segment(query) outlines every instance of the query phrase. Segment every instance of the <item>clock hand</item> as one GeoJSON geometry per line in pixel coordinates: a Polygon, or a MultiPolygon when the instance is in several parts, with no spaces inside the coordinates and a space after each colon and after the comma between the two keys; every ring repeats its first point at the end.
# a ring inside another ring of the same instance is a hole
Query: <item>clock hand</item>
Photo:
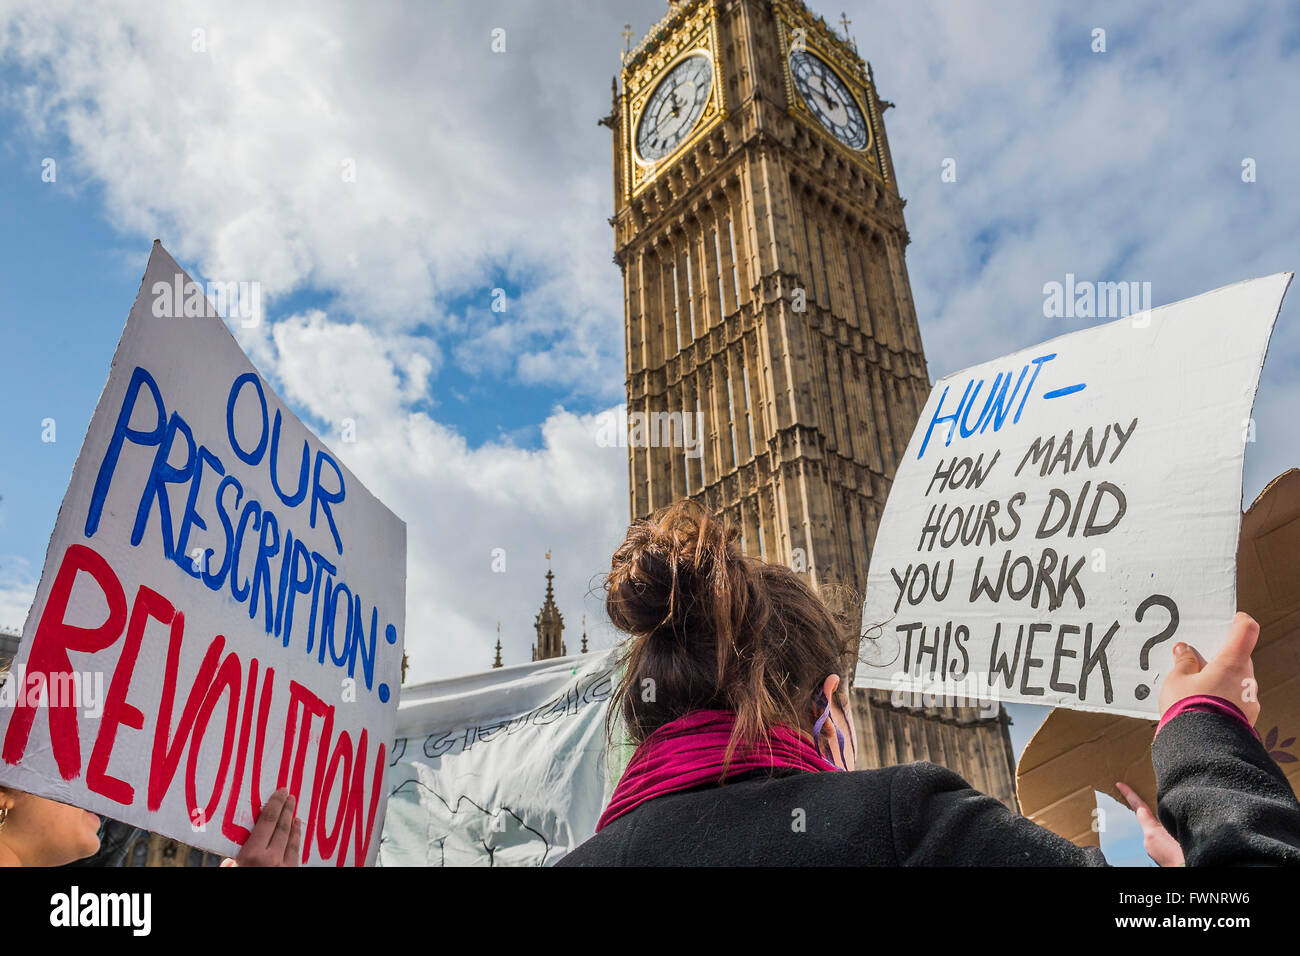
{"type": "Polygon", "coordinates": [[[822,87],[822,98],[826,101],[828,110],[834,110],[839,107],[839,103],[834,97],[826,82],[825,77],[819,75],[818,78],[822,87]]]}

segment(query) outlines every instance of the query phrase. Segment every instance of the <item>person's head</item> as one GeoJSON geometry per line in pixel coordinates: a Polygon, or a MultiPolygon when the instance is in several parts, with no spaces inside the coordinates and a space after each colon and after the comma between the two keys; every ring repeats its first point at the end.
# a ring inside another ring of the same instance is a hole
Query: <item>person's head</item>
{"type": "Polygon", "coordinates": [[[776,724],[809,735],[830,704],[830,718],[823,722],[816,745],[823,756],[847,770],[854,767],[852,724],[847,678],[852,669],[857,630],[830,609],[798,574],[786,567],[742,554],[736,530],[690,501],[681,501],[632,524],[613,558],[605,584],[607,611],[614,625],[629,635],[622,654],[623,676],[615,692],[610,717],[621,717],[634,745],[665,724],[697,709],[722,709],[736,713],[736,725],[726,756],[728,763],[738,745],[759,742],[776,724]],[[845,736],[842,757],[836,730],[845,736]]]}
{"type": "MultiPolygon", "coordinates": [[[[57,866],[90,856],[98,851],[100,819],[89,811],[0,785],[0,860],[0,865],[57,866]]],[[[0,667],[0,686],[7,677],[7,668],[0,667]]]]}

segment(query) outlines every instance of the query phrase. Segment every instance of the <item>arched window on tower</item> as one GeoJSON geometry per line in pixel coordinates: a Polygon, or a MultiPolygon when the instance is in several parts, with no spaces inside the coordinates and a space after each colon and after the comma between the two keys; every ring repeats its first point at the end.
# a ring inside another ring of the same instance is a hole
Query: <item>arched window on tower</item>
{"type": "Polygon", "coordinates": [[[734,467],[739,468],[741,461],[739,454],[736,433],[736,415],[733,397],[731,376],[729,370],[726,375],[726,384],[728,408],[728,421],[733,457],[732,463],[734,467]]]}
{"type": "Polygon", "coordinates": [[[694,306],[693,271],[690,251],[685,252],[686,270],[688,314],[692,341],[696,338],[696,332],[694,306]]]}
{"type": "Polygon", "coordinates": [[[720,233],[715,225],[713,232],[715,259],[715,271],[717,284],[719,321],[726,318],[726,303],[723,276],[723,266],[721,254],[720,233]]]}
{"type": "Polygon", "coordinates": [[[728,224],[728,229],[730,242],[733,283],[737,305],[739,305],[740,299],[740,286],[734,229],[733,221],[729,217],[728,224]]]}
{"type": "Polygon", "coordinates": [[[677,264],[674,262],[672,269],[672,309],[675,334],[676,348],[680,352],[683,346],[679,310],[679,303],[680,299],[677,264]]]}
{"type": "Polygon", "coordinates": [[[758,449],[756,444],[752,413],[750,386],[747,370],[747,366],[744,362],[742,357],[743,395],[745,419],[748,436],[750,457],[757,457],[758,449]]]}

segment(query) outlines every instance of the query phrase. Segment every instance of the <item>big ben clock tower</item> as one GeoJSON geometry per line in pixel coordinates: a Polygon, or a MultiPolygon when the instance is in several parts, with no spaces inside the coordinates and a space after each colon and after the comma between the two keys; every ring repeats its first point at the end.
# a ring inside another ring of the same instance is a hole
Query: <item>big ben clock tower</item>
{"type": "MultiPolygon", "coordinates": [[[[811,585],[848,584],[860,597],[866,586],[868,557],[891,480],[930,387],[904,256],[908,236],[873,74],[852,46],[797,0],[677,0],[637,46],[626,52],[609,118],[614,143],[615,257],[624,279],[628,413],[648,425],[628,436],[630,512],[636,519],[685,496],[694,498],[741,529],[743,550],[806,574],[811,585]]],[[[892,709],[879,694],[855,694],[859,725],[867,721],[876,765],[922,758],[952,766],[978,787],[1010,803],[1013,769],[1004,713],[984,720],[971,707],[925,712],[892,709]]]]}
{"type": "Polygon", "coordinates": [[[868,552],[895,467],[930,385],[902,253],[908,240],[874,84],[857,52],[794,0],[689,0],[670,5],[669,13],[626,58],[613,117],[616,174],[615,257],[625,277],[628,412],[684,414],[686,435],[701,427],[700,444],[654,440],[665,430],[646,429],[647,441],[629,442],[631,513],[637,518],[684,496],[694,496],[741,527],[745,550],[806,573],[811,583],[865,587],[868,552]]]}

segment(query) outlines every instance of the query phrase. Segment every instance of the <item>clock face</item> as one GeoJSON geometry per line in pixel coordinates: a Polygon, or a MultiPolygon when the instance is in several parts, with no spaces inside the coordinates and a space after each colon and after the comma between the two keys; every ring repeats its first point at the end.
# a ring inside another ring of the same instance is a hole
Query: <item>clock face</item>
{"type": "Polygon", "coordinates": [[[636,148],[642,160],[655,162],[669,155],[685,140],[700,119],[712,88],[713,68],[709,58],[702,54],[688,57],[673,67],[657,86],[646,103],[639,122],[636,135],[636,148]]]}
{"type": "Polygon", "coordinates": [[[866,119],[843,81],[822,59],[805,50],[793,50],[790,55],[789,62],[795,88],[806,105],[828,131],[843,143],[856,151],[866,149],[870,141],[866,119]]]}

